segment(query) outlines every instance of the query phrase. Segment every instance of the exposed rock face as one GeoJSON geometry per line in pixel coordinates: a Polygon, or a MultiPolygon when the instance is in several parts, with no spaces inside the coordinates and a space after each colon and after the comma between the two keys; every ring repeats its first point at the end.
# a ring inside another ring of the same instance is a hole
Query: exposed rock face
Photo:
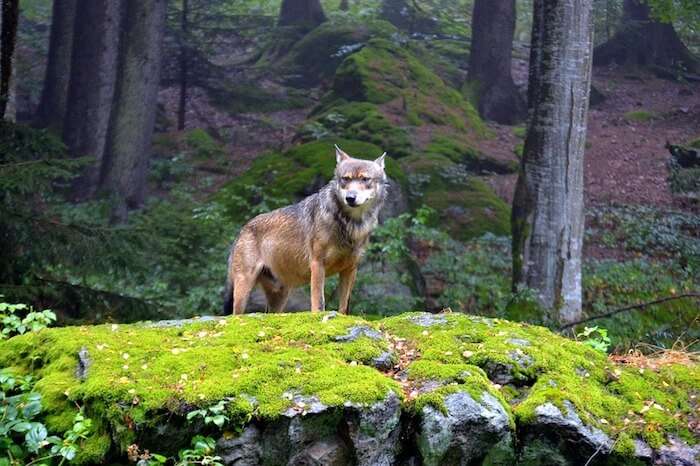
{"type": "Polygon", "coordinates": [[[491,450],[511,447],[511,428],[508,415],[500,402],[488,393],[484,393],[478,403],[469,393],[459,392],[446,397],[444,402],[447,413],[443,413],[430,406],[424,407],[421,413],[420,430],[417,443],[423,462],[427,466],[472,464],[486,457],[491,450]]]}

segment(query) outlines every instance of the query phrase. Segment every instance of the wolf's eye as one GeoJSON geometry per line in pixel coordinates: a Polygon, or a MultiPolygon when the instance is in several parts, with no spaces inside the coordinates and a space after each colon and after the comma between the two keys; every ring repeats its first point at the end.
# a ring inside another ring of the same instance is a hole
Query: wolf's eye
{"type": "Polygon", "coordinates": [[[342,181],[347,183],[353,180],[352,179],[352,178],[348,176],[342,176],[341,179],[342,181]]]}
{"type": "Polygon", "coordinates": [[[362,176],[364,177],[361,177],[361,181],[366,182],[368,182],[372,179],[366,176],[362,176]]]}

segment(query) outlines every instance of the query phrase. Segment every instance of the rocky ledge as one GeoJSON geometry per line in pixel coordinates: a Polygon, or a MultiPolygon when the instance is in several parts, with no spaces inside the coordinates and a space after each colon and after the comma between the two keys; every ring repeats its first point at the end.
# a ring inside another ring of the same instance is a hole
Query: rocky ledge
{"type": "Polygon", "coordinates": [[[520,465],[639,464],[695,465],[700,451],[697,396],[700,389],[700,368],[696,365],[658,365],[654,370],[613,363],[603,354],[537,326],[457,314],[409,313],[377,321],[328,313],[292,313],[136,324],[56,328],[0,342],[0,367],[35,375],[37,389],[43,396],[49,430],[60,432],[69,429],[78,404],[93,421],[94,428],[75,462],[81,464],[127,464],[127,451],[149,451],[168,455],[188,446],[194,435],[205,434],[217,439],[217,453],[226,465],[419,465],[520,465]],[[218,421],[188,414],[203,409],[218,421]]]}

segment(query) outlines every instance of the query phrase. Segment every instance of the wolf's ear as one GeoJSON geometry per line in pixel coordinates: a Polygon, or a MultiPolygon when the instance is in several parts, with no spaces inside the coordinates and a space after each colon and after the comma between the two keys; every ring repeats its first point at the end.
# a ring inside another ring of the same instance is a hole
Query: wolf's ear
{"type": "Polygon", "coordinates": [[[373,162],[380,166],[383,171],[385,167],[385,160],[386,152],[385,152],[373,162]]]}
{"type": "Polygon", "coordinates": [[[351,158],[350,156],[341,149],[340,149],[338,145],[335,145],[336,153],[336,161],[338,165],[342,162],[351,158]]]}

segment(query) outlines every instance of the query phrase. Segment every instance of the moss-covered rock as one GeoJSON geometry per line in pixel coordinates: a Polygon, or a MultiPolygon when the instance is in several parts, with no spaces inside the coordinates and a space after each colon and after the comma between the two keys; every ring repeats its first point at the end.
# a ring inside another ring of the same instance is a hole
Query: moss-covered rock
{"type": "MultiPolygon", "coordinates": [[[[246,172],[226,185],[217,195],[218,200],[223,203],[236,219],[241,220],[241,199],[248,203],[256,205],[263,201],[269,203],[268,208],[280,206],[309,195],[315,192],[332,178],[336,163],[334,144],[338,144],[342,149],[354,157],[373,160],[380,156],[384,151],[377,146],[361,141],[341,139],[324,139],[297,146],[283,153],[271,152],[257,158],[246,172]]],[[[406,178],[400,166],[390,155],[386,160],[386,174],[400,187],[405,184],[406,178]]]]}
{"type": "Polygon", "coordinates": [[[333,77],[337,68],[345,57],[359,49],[372,37],[381,37],[388,38],[398,30],[386,21],[371,19],[361,23],[349,20],[336,19],[323,23],[305,35],[293,45],[287,53],[273,65],[274,69],[286,76],[288,83],[302,87],[312,87],[333,77]]]}
{"type": "Polygon", "coordinates": [[[374,322],[329,313],[297,313],[164,322],[149,324],[67,327],[26,334],[0,343],[0,366],[36,376],[36,389],[43,395],[48,427],[55,432],[67,430],[78,403],[97,426],[85,443],[78,464],[96,464],[107,460],[119,462],[131,444],[170,454],[188,445],[190,436],[203,432],[220,436],[219,450],[235,459],[243,449],[260,463],[281,464],[322,450],[341,458],[358,457],[360,465],[395,458],[402,446],[406,456],[421,456],[422,464],[454,464],[454,447],[477,464],[491,464],[492,458],[513,458],[515,436],[529,459],[537,442],[546,443],[571,464],[587,458],[598,445],[601,464],[621,464],[636,457],[635,442],[658,452],[672,444],[695,445],[699,440],[691,429],[700,377],[698,364],[664,366],[655,370],[618,365],[589,347],[555,335],[541,327],[457,314],[410,313],[374,322]],[[197,420],[186,422],[187,413],[224,400],[228,420],[222,432],[197,420]],[[373,367],[376,360],[388,352],[401,361],[396,378],[373,367]],[[236,441],[236,430],[247,442],[236,441]],[[406,450],[414,441],[418,451],[406,450]],[[406,420],[399,424],[400,409],[406,420]]]}
{"type": "Polygon", "coordinates": [[[414,206],[425,205],[433,208],[439,213],[440,221],[455,238],[468,239],[481,236],[488,231],[497,235],[507,235],[510,231],[510,215],[508,205],[494,193],[492,189],[481,179],[470,174],[464,164],[454,162],[445,155],[433,153],[420,156],[410,156],[400,160],[405,173],[409,173],[409,199],[414,206]]]}
{"type": "Polygon", "coordinates": [[[330,109],[319,114],[301,128],[299,136],[302,141],[308,141],[320,138],[335,137],[369,142],[382,148],[396,158],[412,154],[412,146],[406,130],[392,124],[376,105],[368,102],[348,102],[340,101],[330,105],[330,109]]]}
{"type": "Polygon", "coordinates": [[[385,39],[371,39],[363,49],[347,57],[337,70],[333,86],[334,96],[351,101],[363,101],[378,104],[384,104],[398,100],[406,123],[417,126],[426,122],[441,125],[447,125],[460,130],[472,130],[479,134],[485,133],[485,127],[473,106],[463,98],[459,92],[445,84],[443,80],[403,47],[385,39]]]}

